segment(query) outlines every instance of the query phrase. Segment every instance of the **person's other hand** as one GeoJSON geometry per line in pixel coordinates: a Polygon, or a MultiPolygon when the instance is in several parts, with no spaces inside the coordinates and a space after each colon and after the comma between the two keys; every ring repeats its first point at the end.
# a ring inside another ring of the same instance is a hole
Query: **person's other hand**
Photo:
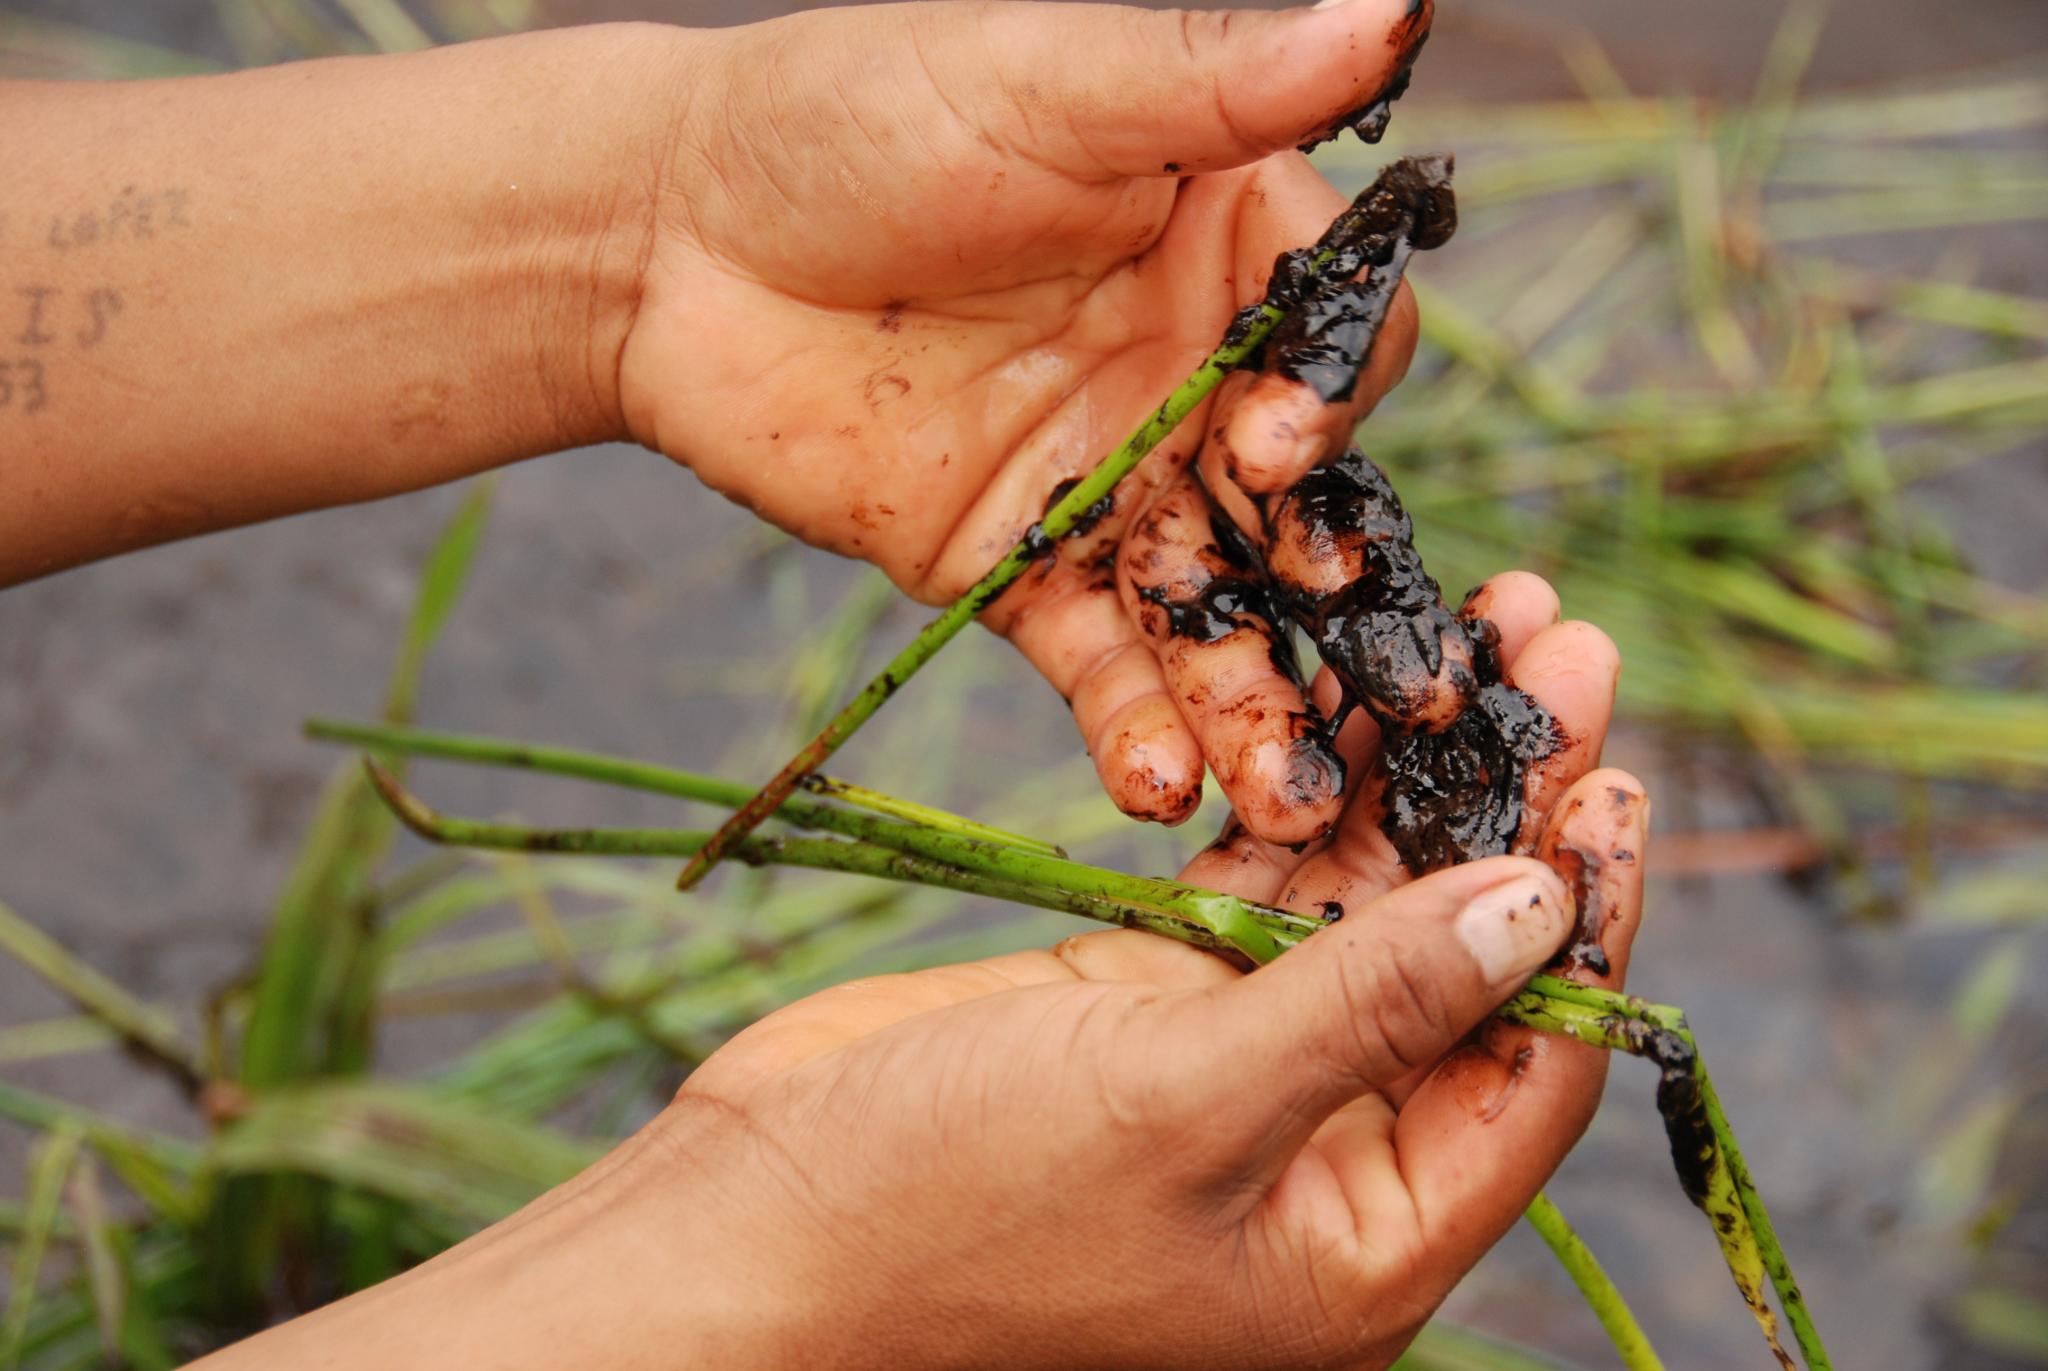
{"type": "Polygon", "coordinates": [[[1604,1051],[1487,1020],[1488,1013],[1554,955],[1574,929],[1574,895],[1594,917],[1618,987],[1641,911],[1646,802],[1636,781],[1617,771],[1595,771],[1617,671],[1608,641],[1586,625],[1555,625],[1556,599],[1536,577],[1508,575],[1485,590],[1517,679],[1552,711],[1569,739],[1531,788],[1533,844],[1569,875],[1528,857],[1495,857],[1409,882],[1396,869],[1365,797],[1320,854],[1204,852],[1183,874],[1310,910],[1340,899],[1347,917],[1248,977],[1213,956],[1144,933],[1098,932],[1043,950],[840,986],[783,1009],[738,1036],[698,1070],[651,1132],[712,1181],[690,1191],[714,1232],[736,1235],[718,1250],[716,1288],[778,1295],[775,1331],[833,1365],[1251,1366],[1390,1362],[1461,1276],[1519,1215],[1591,1118],[1605,1073],[1604,1051]]]}
{"type": "MultiPolygon", "coordinates": [[[[1260,296],[1277,253],[1314,241],[1345,202],[1292,147],[1379,94],[1428,29],[1428,0],[1356,0],[1317,10],[1184,13],[1045,3],[960,3],[821,10],[747,28],[689,35],[670,163],[662,173],[640,304],[619,361],[621,405],[633,436],[687,464],[710,485],[811,543],[876,563],[913,596],[943,602],[972,584],[1041,516],[1060,483],[1083,474],[1143,419],[1216,343],[1236,309],[1260,296]]],[[[1172,824],[1195,811],[1206,753],[1238,815],[1261,837],[1291,843],[1322,836],[1342,809],[1341,776],[1305,716],[1300,689],[1264,660],[1177,697],[1119,601],[1108,560],[1125,528],[1192,456],[1206,433],[1227,434],[1234,475],[1249,490],[1279,490],[1343,444],[1357,421],[1405,371],[1415,339],[1413,301],[1403,290],[1351,400],[1325,406],[1300,383],[1232,384],[1243,403],[1196,413],[1124,484],[1108,517],[1015,587],[986,615],[1069,700],[1108,792],[1127,813],[1172,824]]]]}

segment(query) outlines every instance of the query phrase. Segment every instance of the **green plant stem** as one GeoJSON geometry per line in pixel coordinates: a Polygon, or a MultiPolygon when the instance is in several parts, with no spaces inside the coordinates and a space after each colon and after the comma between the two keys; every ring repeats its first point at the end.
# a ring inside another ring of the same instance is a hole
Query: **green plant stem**
{"type": "Polygon", "coordinates": [[[1062,498],[994,567],[923,629],[756,794],[750,797],[686,865],[678,879],[678,889],[693,888],[737,840],[752,832],[952,638],[1009,587],[1045,551],[1045,544],[1061,539],[1195,409],[1209,396],[1225,375],[1264,341],[1285,314],[1268,303],[1242,335],[1226,339],[1115,449],[1062,498]]]}
{"type": "Polygon", "coordinates": [[[1749,1171],[1735,1135],[1710,1077],[1701,1061],[1697,1066],[1703,1104],[1720,1146],[1737,1195],[1754,1234],[1768,1275],[1809,1371],[1831,1371],[1831,1362],[1761,1195],[1749,1171]]]}
{"type": "MultiPolygon", "coordinates": [[[[742,783],[627,758],[478,735],[441,732],[405,726],[311,718],[302,726],[305,735],[316,740],[354,745],[373,752],[536,771],[731,808],[742,806],[755,792],[742,783]]],[[[876,813],[961,837],[1060,856],[1064,850],[1041,840],[1009,833],[948,812],[828,778],[812,776],[804,787],[876,813]]],[[[796,826],[885,842],[884,833],[903,824],[881,826],[838,808],[791,796],[774,811],[773,817],[796,826]]]]}
{"type": "Polygon", "coordinates": [[[1548,1195],[1539,1193],[1524,1215],[1551,1250],[1599,1320],[1629,1371],[1662,1371],[1662,1363],[1621,1294],[1588,1247],[1548,1195]]]}
{"type": "MultiPolygon", "coordinates": [[[[1172,913],[1115,898],[1095,890],[1040,884],[959,868],[923,855],[847,839],[748,836],[733,847],[731,857],[750,865],[783,865],[844,872],[944,888],[1059,911],[1125,927],[1141,928],[1214,951],[1244,951],[1187,914],[1172,913]]],[[[431,842],[511,851],[639,856],[688,856],[700,851],[713,835],[703,831],[668,829],[606,829],[550,830],[442,815],[402,788],[389,773],[371,763],[372,782],[410,829],[431,842]]],[[[1275,930],[1266,930],[1267,941],[1278,944],[1275,930]]],[[[1213,894],[1182,887],[1192,895],[1213,894]]],[[[1090,872],[1098,870],[1060,862],[1090,872]]]]}
{"type": "Polygon", "coordinates": [[[1792,1364],[1777,1339],[1776,1321],[1760,1290],[1766,1276],[1777,1294],[1809,1371],[1831,1371],[1831,1360],[1814,1325],[1773,1225],[1744,1162],[1735,1135],[1683,1017],[1669,1007],[1641,1005],[1649,1016],[1622,1017],[1608,1012],[1597,1002],[1575,1002],[1525,990],[1497,1011],[1503,1019],[1599,1046],[1651,1058],[1668,1069],[1674,1057],[1660,1036],[1682,1043],[1684,1068],[1694,1080],[1714,1144],[1695,1203],[1707,1214],[1729,1270],[1773,1352],[1786,1367],[1792,1364]]]}
{"type": "Polygon", "coordinates": [[[858,808],[960,837],[1036,852],[1047,856],[1065,858],[1065,849],[1038,839],[997,829],[970,819],[912,801],[895,797],[840,779],[813,773],[802,779],[801,788],[813,794],[835,799],[858,808]]]}
{"type": "MultiPolygon", "coordinates": [[[[1178,883],[1076,863],[1038,843],[1028,848],[1008,839],[992,841],[921,824],[891,820],[791,797],[778,808],[774,817],[1016,884],[1041,885],[1157,910],[1170,908],[1215,926],[1236,928],[1241,951],[1261,961],[1261,939],[1277,936],[1287,946],[1317,929],[1320,919],[1178,883]]],[[[471,736],[438,734],[416,729],[315,720],[305,725],[310,736],[354,743],[377,751],[524,767],[729,806],[741,805],[751,794],[744,786],[707,776],[616,758],[471,736]]],[[[685,830],[639,830],[640,835],[667,834],[682,842],[685,830]]],[[[385,796],[404,815],[395,785],[385,796]]],[[[947,817],[961,828],[981,828],[972,821],[947,817]]]]}

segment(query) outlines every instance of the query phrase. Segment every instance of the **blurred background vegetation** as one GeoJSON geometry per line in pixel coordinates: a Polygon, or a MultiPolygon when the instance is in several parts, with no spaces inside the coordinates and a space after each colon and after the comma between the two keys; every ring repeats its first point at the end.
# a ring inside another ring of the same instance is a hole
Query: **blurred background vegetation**
{"type": "MultiPolygon", "coordinates": [[[[1389,149],[1456,149],[1465,229],[1417,273],[1426,338],[1410,380],[1362,432],[1416,512],[1423,552],[1452,593],[1510,564],[1538,570],[1622,644],[1624,722],[1609,755],[1649,777],[1659,809],[1639,989],[1690,1010],[1825,1333],[1842,1365],[2048,1365],[2048,1022],[2048,691],[2048,255],[2048,22],[2033,0],[1952,5],[1732,3],[1704,16],[1564,0],[1445,13],[1389,149]]],[[[9,1259],[0,1366],[164,1365],[411,1264],[569,1174],[650,1114],[699,1058],[758,1014],[824,983],[1058,937],[1071,920],[839,879],[730,871],[710,898],[674,896],[665,865],[429,853],[394,829],[348,765],[296,738],[301,715],[377,713],[762,777],[920,620],[876,577],[765,532],[652,457],[613,449],[533,465],[480,485],[149,552],[0,596],[0,900],[0,1165],[0,1247],[9,1259]]],[[[1208,831],[1133,830],[1102,801],[1062,709],[999,644],[974,637],[949,652],[847,752],[845,773],[1139,871],[1169,871],[1208,831]]],[[[0,3],[0,76],[137,77],[424,44],[624,11],[625,6],[488,0],[195,0],[171,5],[0,3]]],[[[1616,1273],[1673,1366],[1744,1364],[1756,1354],[1710,1241],[1671,1184],[1643,1069],[1618,1063],[1608,1107],[1551,1191],[1616,1273]]],[[[1601,1334],[1532,1238],[1515,1235],[1473,1275],[1414,1358],[1433,1367],[1603,1364],[1601,1334]]],[[[671,805],[561,782],[421,765],[414,783],[452,809],[554,822],[681,823],[671,805]]],[[[1356,189],[1382,154],[1341,143],[1320,156],[1340,188],[1356,189]]],[[[661,16],[722,23],[784,8],[725,0],[661,16]]]]}

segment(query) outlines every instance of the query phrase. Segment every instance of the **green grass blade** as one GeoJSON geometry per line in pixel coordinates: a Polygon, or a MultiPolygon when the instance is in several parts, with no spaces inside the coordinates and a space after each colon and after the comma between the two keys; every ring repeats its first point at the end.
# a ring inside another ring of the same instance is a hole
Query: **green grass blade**
{"type": "Polygon", "coordinates": [[[601,1148],[455,1100],[443,1092],[380,1083],[332,1082],[286,1088],[257,1098],[243,1115],[217,1136],[208,1152],[208,1167],[218,1175],[293,1173],[317,1177],[409,1204],[423,1205],[481,1225],[504,1217],[546,1189],[567,1180],[600,1155],[601,1148]]]}
{"type": "Polygon", "coordinates": [[[414,715],[420,674],[432,647],[464,589],[489,519],[496,484],[494,476],[477,479],[435,543],[422,570],[419,586],[387,689],[384,713],[387,720],[396,723],[407,721],[414,715]]]}
{"type": "Polygon", "coordinates": [[[187,1087],[195,1088],[205,1075],[204,1066],[196,1046],[185,1041],[167,1016],[137,998],[63,947],[59,942],[0,901],[0,950],[14,957],[60,993],[146,1055],[171,1069],[187,1087]]]}
{"type": "Polygon", "coordinates": [[[0,1371],[16,1371],[38,1294],[43,1258],[59,1217],[64,1184],[80,1152],[84,1137],[83,1128],[66,1122],[44,1136],[30,1156],[22,1234],[15,1248],[9,1300],[4,1320],[0,1322],[0,1371]]]}
{"type": "Polygon", "coordinates": [[[1571,1371],[1567,1364],[1532,1350],[1437,1319],[1424,1326],[1408,1350],[1394,1364],[1390,1371],[1571,1371]]]}

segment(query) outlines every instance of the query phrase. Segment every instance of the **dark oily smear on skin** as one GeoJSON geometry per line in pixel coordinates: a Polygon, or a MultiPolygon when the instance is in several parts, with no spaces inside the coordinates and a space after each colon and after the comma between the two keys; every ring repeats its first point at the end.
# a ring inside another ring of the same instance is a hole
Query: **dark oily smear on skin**
{"type": "Polygon", "coordinates": [[[1269,340],[1272,371],[1310,386],[1325,403],[1348,401],[1414,251],[1434,249],[1450,239],[1457,226],[1456,198],[1450,182],[1455,162],[1446,155],[1397,160],[1380,174],[1307,255],[1287,254],[1276,262],[1274,278],[1299,302],[1269,340]],[[1304,281],[1318,255],[1331,254],[1315,272],[1316,285],[1304,291],[1304,281]]]}
{"type": "MultiPolygon", "coordinates": [[[[1082,535],[1091,531],[1116,508],[1116,493],[1112,490],[1084,509],[1075,519],[1069,531],[1069,535],[1082,535]]],[[[1080,484],[1080,477],[1070,477],[1058,483],[1053,489],[1044,506],[1044,513],[1048,514],[1072,491],[1080,484]]]]}
{"type": "Polygon", "coordinates": [[[1335,555],[1359,566],[1356,578],[1329,594],[1276,577],[1276,592],[1291,615],[1306,628],[1348,698],[1368,709],[1383,731],[1382,764],[1386,773],[1384,831],[1409,870],[1418,874],[1509,850],[1521,827],[1526,771],[1556,749],[1555,723],[1533,699],[1501,680],[1497,631],[1488,620],[1461,618],[1448,610],[1413,545],[1413,525],[1381,470],[1354,447],[1334,464],[1314,471],[1289,490],[1267,520],[1271,540],[1295,540],[1319,562],[1335,555]],[[1452,692],[1459,707],[1448,726],[1429,732],[1422,716],[1440,690],[1452,692]]]}
{"type": "Polygon", "coordinates": [[[1407,11],[1394,38],[1399,47],[1398,65],[1387,85],[1368,102],[1337,117],[1324,129],[1312,135],[1298,146],[1304,154],[1336,138],[1347,129],[1355,131],[1366,144],[1376,144],[1382,139],[1390,120],[1392,103],[1406,93],[1412,80],[1413,66],[1429,37],[1429,30],[1424,21],[1424,0],[1409,0],[1407,11]]]}
{"type": "MultiPolygon", "coordinates": [[[[1550,857],[1551,864],[1571,885],[1579,920],[1573,938],[1549,969],[1554,974],[1570,974],[1581,969],[1604,977],[1611,972],[1611,963],[1605,951],[1601,937],[1609,912],[1599,879],[1605,859],[1574,843],[1562,842],[1550,857]]],[[[1617,860],[1626,854],[1616,853],[1617,860]]]]}
{"type": "Polygon", "coordinates": [[[1169,634],[1205,644],[1213,643],[1244,627],[1239,616],[1255,618],[1270,628],[1274,622],[1270,592],[1266,586],[1234,577],[1216,577],[1189,598],[1173,599],[1160,587],[1142,587],[1137,592],[1141,599],[1160,607],[1166,614],[1169,634]]]}
{"type": "Polygon", "coordinates": [[[1450,239],[1456,228],[1456,200],[1450,184],[1455,160],[1446,154],[1402,159],[1390,165],[1339,215],[1314,245],[1278,255],[1262,299],[1235,314],[1222,342],[1227,347],[1241,347],[1269,310],[1286,314],[1272,338],[1236,363],[1241,369],[1264,370],[1269,349],[1280,359],[1282,373],[1302,380],[1301,372],[1320,365],[1335,368],[1327,386],[1348,396],[1414,250],[1429,250],[1450,239]],[[1297,320],[1291,314],[1298,309],[1314,318],[1297,320]],[[1352,278],[1369,268],[1368,278],[1354,283],[1352,278]]]}
{"type": "MultiPolygon", "coordinates": [[[[1165,612],[1168,635],[1210,645],[1241,630],[1260,633],[1267,640],[1269,657],[1276,669],[1298,686],[1305,688],[1293,645],[1269,586],[1240,576],[1220,574],[1190,595],[1175,598],[1162,587],[1138,587],[1138,597],[1165,612]]],[[[1311,713],[1298,713],[1290,717],[1295,735],[1289,745],[1286,780],[1290,796],[1296,803],[1313,804],[1344,792],[1345,768],[1328,735],[1311,713]]],[[[1226,563],[1231,560],[1213,543],[1207,550],[1226,563]]]]}

